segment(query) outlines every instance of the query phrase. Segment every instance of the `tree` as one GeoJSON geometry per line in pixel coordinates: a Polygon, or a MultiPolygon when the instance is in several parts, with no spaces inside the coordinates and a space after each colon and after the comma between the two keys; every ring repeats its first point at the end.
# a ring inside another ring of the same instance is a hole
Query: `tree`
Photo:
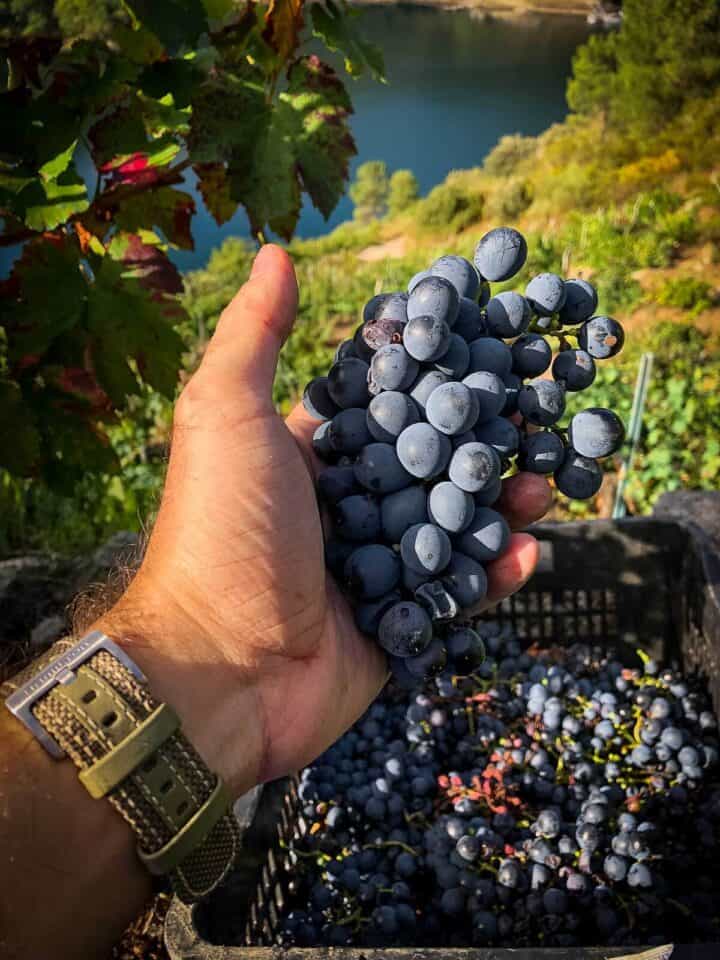
{"type": "Polygon", "coordinates": [[[404,211],[418,199],[419,193],[419,187],[417,179],[410,170],[401,169],[394,172],[391,177],[389,183],[388,210],[391,215],[395,215],[404,211]]]}
{"type": "MultiPolygon", "coordinates": [[[[105,431],[148,386],[170,398],[174,393],[184,343],[175,328],[185,317],[179,298],[183,282],[167,255],[168,247],[192,249],[193,198],[182,186],[191,167],[205,203],[219,225],[243,206],[258,237],[268,229],[287,239],[294,232],[305,192],[327,218],[344,190],[355,145],[347,122],[352,106],[339,76],[315,55],[303,55],[304,0],[41,0],[14,0],[0,5],[0,214],[0,245],[21,247],[10,278],[0,284],[0,435],[14,440],[0,444],[0,465],[16,475],[37,477],[68,493],[87,471],[114,471],[118,461],[105,431]]],[[[312,7],[313,33],[333,49],[342,49],[349,73],[382,73],[380,54],[356,36],[345,7],[327,0],[312,7]]]]}
{"type": "Polygon", "coordinates": [[[381,161],[370,161],[360,165],[357,169],[356,176],[350,188],[350,196],[355,206],[354,217],[361,222],[367,222],[384,216],[387,211],[389,184],[386,164],[381,161]]]}
{"type": "Polygon", "coordinates": [[[568,101],[571,108],[580,114],[606,110],[616,126],[640,138],[656,134],[672,120],[689,100],[713,95],[720,80],[720,5],[717,0],[625,0],[623,22],[618,32],[592,38],[577,54],[573,63],[573,76],[568,86],[568,101]]]}

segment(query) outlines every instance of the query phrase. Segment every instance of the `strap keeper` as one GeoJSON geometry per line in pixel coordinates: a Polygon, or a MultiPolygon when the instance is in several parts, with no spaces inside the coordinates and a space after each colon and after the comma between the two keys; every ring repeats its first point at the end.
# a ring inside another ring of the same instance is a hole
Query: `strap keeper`
{"type": "Polygon", "coordinates": [[[232,798],[223,781],[218,777],[216,785],[208,800],[202,806],[172,838],[167,844],[155,852],[147,853],[138,846],[137,852],[140,859],[151,874],[162,875],[170,872],[176,867],[204,841],[221,818],[230,811],[232,798]]]}
{"type": "Polygon", "coordinates": [[[79,773],[79,779],[90,795],[97,799],[105,796],[114,789],[135,770],[153,755],[163,743],[180,729],[180,721],[174,710],[168,704],[162,703],[138,726],[109,752],[90,767],[79,773]]]}

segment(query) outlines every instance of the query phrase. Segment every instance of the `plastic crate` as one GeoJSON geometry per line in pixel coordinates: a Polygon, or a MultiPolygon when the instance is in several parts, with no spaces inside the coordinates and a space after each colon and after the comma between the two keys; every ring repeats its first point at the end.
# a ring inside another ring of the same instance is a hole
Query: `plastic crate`
{"type": "MultiPolygon", "coordinates": [[[[537,525],[533,530],[541,543],[541,560],[536,574],[522,590],[486,614],[487,618],[511,621],[519,638],[528,642],[567,643],[582,639],[616,643],[630,655],[640,646],[662,660],[678,660],[687,671],[697,671],[707,677],[716,712],[720,714],[720,559],[708,540],[693,523],[640,518],[614,522],[603,521],[537,525]]],[[[206,903],[190,909],[175,898],[165,922],[165,941],[172,960],[273,960],[282,954],[294,959],[336,957],[342,960],[368,960],[380,956],[393,960],[541,960],[584,960],[641,955],[641,947],[410,949],[312,948],[283,950],[270,946],[285,896],[282,841],[305,827],[299,808],[294,777],[267,784],[251,810],[239,867],[226,886],[206,903]]],[[[720,960],[720,943],[676,945],[672,960],[720,960]]]]}

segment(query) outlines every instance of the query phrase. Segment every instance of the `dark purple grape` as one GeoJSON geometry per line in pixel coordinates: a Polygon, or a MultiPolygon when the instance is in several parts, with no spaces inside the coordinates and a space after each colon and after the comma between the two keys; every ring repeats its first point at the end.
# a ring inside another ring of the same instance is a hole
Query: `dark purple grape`
{"type": "Polygon", "coordinates": [[[543,475],[554,473],[563,463],[565,455],[565,446],[560,436],[548,430],[541,430],[534,433],[528,434],[521,438],[518,460],[518,465],[521,470],[543,475]]]}
{"type": "Polygon", "coordinates": [[[532,318],[532,312],[528,300],[520,294],[512,291],[506,291],[493,296],[488,302],[486,308],[486,320],[488,332],[491,336],[506,339],[517,337],[526,331],[532,318]]]}
{"type": "Polygon", "coordinates": [[[589,387],[594,381],[596,374],[596,367],[592,358],[585,350],[566,350],[557,355],[552,366],[552,372],[555,380],[563,383],[567,391],[580,391],[589,387]]]}
{"type": "Polygon", "coordinates": [[[595,359],[603,360],[615,356],[622,349],[624,342],[624,332],[622,326],[613,318],[606,316],[596,316],[583,323],[578,332],[578,340],[579,346],[595,359]]]}
{"type": "Polygon", "coordinates": [[[536,276],[529,282],[525,294],[536,313],[542,317],[548,317],[561,310],[565,303],[566,297],[566,289],[564,281],[558,275],[551,273],[544,273],[536,276]]]}
{"type": "Polygon", "coordinates": [[[523,236],[515,229],[508,227],[500,227],[490,231],[482,237],[476,248],[474,256],[474,263],[482,278],[493,282],[498,281],[504,281],[510,278],[522,269],[527,257],[527,245],[523,236]]]}
{"type": "Polygon", "coordinates": [[[568,429],[568,440],[575,450],[581,455],[597,459],[609,456],[620,448],[624,439],[624,427],[622,421],[613,411],[602,408],[590,408],[576,414],[570,422],[568,429]]]}
{"type": "Polygon", "coordinates": [[[574,325],[584,322],[592,316],[598,305],[598,297],[595,288],[587,281],[580,279],[570,279],[565,281],[565,302],[559,313],[559,319],[563,325],[574,325]]]}
{"type": "Polygon", "coordinates": [[[512,345],[511,349],[513,372],[521,377],[538,377],[547,370],[550,364],[552,356],[552,351],[546,339],[537,333],[529,333],[522,336],[512,345]]]}

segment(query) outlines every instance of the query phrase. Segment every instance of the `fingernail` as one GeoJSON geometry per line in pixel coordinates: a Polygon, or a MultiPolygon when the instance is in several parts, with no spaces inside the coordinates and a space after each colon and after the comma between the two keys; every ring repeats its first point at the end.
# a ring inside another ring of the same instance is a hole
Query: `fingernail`
{"type": "Polygon", "coordinates": [[[272,246],[266,244],[261,247],[257,254],[253,263],[250,275],[251,279],[260,275],[268,268],[268,265],[272,256],[272,246]]]}

